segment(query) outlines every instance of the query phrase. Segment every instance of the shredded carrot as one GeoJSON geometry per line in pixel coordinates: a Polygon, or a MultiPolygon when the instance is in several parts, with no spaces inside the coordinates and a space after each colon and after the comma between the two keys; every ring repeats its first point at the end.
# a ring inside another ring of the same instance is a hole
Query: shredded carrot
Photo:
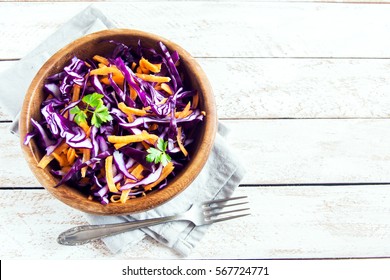
{"type": "Polygon", "coordinates": [[[58,154],[60,154],[69,147],[67,143],[65,141],[61,143],[53,152],[54,152],[58,154]]]}
{"type": "Polygon", "coordinates": [[[106,179],[107,185],[111,193],[112,192],[118,192],[118,190],[115,185],[113,178],[113,172],[112,168],[113,156],[108,156],[105,161],[105,165],[106,179]]]}
{"type": "Polygon", "coordinates": [[[74,162],[76,157],[76,153],[74,148],[69,147],[69,149],[67,151],[67,159],[69,164],[72,165],[74,162]]]}
{"type": "Polygon", "coordinates": [[[86,121],[82,121],[84,122],[79,123],[79,125],[84,131],[87,135],[88,137],[89,135],[89,133],[88,133],[90,130],[90,128],[87,122],[86,121]]]}
{"type": "Polygon", "coordinates": [[[141,143],[145,149],[146,150],[148,150],[151,146],[147,143],[144,141],[141,142],[141,143]]]}
{"type": "Polygon", "coordinates": [[[162,89],[170,95],[174,94],[173,93],[172,90],[168,84],[166,83],[161,83],[161,89],[162,89]]]}
{"type": "MultiPolygon", "coordinates": [[[[144,169],[144,167],[140,164],[136,164],[138,165],[134,165],[131,169],[127,170],[135,177],[140,180],[141,179],[143,178],[142,173],[144,169]]],[[[126,189],[128,190],[123,190],[120,196],[118,195],[115,197],[113,202],[119,202],[124,203],[130,198],[129,194],[131,190],[132,189],[126,189]],[[120,199],[116,200],[118,196],[120,197],[118,198],[120,199]]],[[[134,182],[134,181],[130,179],[126,179],[125,184],[130,182],[134,182]]],[[[120,189],[120,186],[119,187],[120,189]]]]}
{"type": "Polygon", "coordinates": [[[139,67],[141,71],[141,73],[148,74],[150,74],[150,70],[145,67],[143,62],[142,59],[139,61],[139,67]]]}
{"type": "Polygon", "coordinates": [[[93,55],[93,59],[98,62],[103,63],[103,64],[108,66],[109,64],[108,58],[107,60],[106,58],[99,55],[95,55],[94,57],[93,55]]]}
{"type": "Polygon", "coordinates": [[[159,64],[153,64],[151,63],[146,59],[142,57],[139,62],[140,66],[154,73],[157,73],[161,71],[161,63],[159,64]]]}
{"type": "Polygon", "coordinates": [[[131,68],[134,72],[134,70],[137,64],[134,62],[132,62],[131,68]]]}
{"type": "Polygon", "coordinates": [[[188,153],[184,146],[182,142],[182,127],[178,127],[177,142],[179,146],[180,149],[184,155],[185,156],[187,157],[188,155],[188,153]]]}
{"type": "Polygon", "coordinates": [[[58,154],[55,152],[52,153],[53,156],[58,162],[61,168],[62,167],[69,165],[65,155],[61,154],[58,154]]]}
{"type": "MultiPolygon", "coordinates": [[[[105,76],[99,79],[101,83],[107,85],[111,85],[110,80],[109,81],[108,77],[105,76]]],[[[114,77],[112,77],[117,84],[119,84],[115,81],[114,77]]]]}
{"type": "Polygon", "coordinates": [[[158,139],[159,138],[157,135],[151,134],[143,130],[141,134],[134,135],[120,136],[111,135],[107,137],[109,142],[115,144],[127,144],[136,142],[149,141],[154,144],[158,139]]]}
{"type": "Polygon", "coordinates": [[[106,175],[105,169],[103,168],[100,170],[100,174],[96,177],[100,179],[105,177],[106,175]]]}
{"type": "Polygon", "coordinates": [[[192,100],[192,105],[195,110],[198,106],[199,100],[199,96],[197,92],[193,97],[192,100]]]}
{"type": "Polygon", "coordinates": [[[80,86],[76,84],[74,84],[73,89],[72,95],[72,99],[71,102],[75,102],[75,101],[79,100],[80,96],[80,86]]]}
{"type": "Polygon", "coordinates": [[[137,67],[136,72],[136,74],[144,74],[141,67],[139,67],[141,66],[137,67]]]}
{"type": "Polygon", "coordinates": [[[153,82],[169,82],[171,79],[168,77],[160,76],[150,75],[138,73],[136,73],[136,76],[144,80],[144,81],[153,82]]]}
{"type": "Polygon", "coordinates": [[[143,178],[142,173],[144,170],[144,168],[142,164],[137,164],[133,171],[130,173],[139,180],[143,178]]]}
{"type": "Polygon", "coordinates": [[[159,92],[162,88],[161,87],[161,83],[157,83],[154,87],[154,89],[158,90],[159,92]]]}
{"type": "Polygon", "coordinates": [[[174,169],[173,163],[171,162],[169,162],[163,169],[161,174],[159,178],[154,182],[150,184],[144,186],[145,191],[149,191],[150,190],[164,180],[174,169]]]}
{"type": "Polygon", "coordinates": [[[44,155],[40,161],[39,160],[38,167],[39,167],[43,169],[54,159],[54,156],[52,155],[45,155],[45,157],[44,155]]]}
{"type": "Polygon", "coordinates": [[[43,156],[41,160],[39,161],[38,166],[39,167],[43,169],[55,158],[52,154],[55,153],[58,155],[59,155],[65,150],[69,147],[67,143],[64,141],[55,149],[51,155],[47,155],[43,156]]]}
{"type": "MultiPolygon", "coordinates": [[[[82,158],[83,163],[89,160],[90,160],[90,151],[92,150],[88,149],[83,149],[83,160],[82,158]]],[[[86,166],[81,169],[81,177],[84,178],[86,174],[88,167],[89,166],[86,166]]]]}
{"type": "Polygon", "coordinates": [[[148,114],[145,110],[134,108],[126,106],[123,102],[121,102],[118,104],[118,108],[128,116],[136,115],[137,116],[144,116],[148,114]]]}
{"type": "Polygon", "coordinates": [[[90,75],[105,75],[112,74],[115,76],[123,76],[122,72],[116,67],[114,66],[105,66],[101,68],[97,68],[90,71],[90,75]]]}
{"type": "Polygon", "coordinates": [[[150,124],[149,131],[153,131],[158,129],[159,125],[158,127],[158,124],[154,123],[151,125],[150,124]]]}
{"type": "MultiPolygon", "coordinates": [[[[125,203],[129,198],[130,189],[126,189],[128,190],[124,190],[122,191],[120,196],[119,197],[118,202],[120,201],[121,203],[125,203]]],[[[116,200],[115,202],[117,202],[116,200]]]]}
{"type": "Polygon", "coordinates": [[[117,150],[129,144],[127,143],[118,143],[114,144],[115,149],[117,149],[117,150]]]}
{"type": "MultiPolygon", "coordinates": [[[[121,195],[117,194],[115,194],[110,197],[110,202],[116,203],[121,202],[121,195]]],[[[123,192],[122,193],[123,195],[123,192]]]]}
{"type": "Polygon", "coordinates": [[[131,87],[130,88],[130,97],[133,101],[134,100],[136,99],[138,95],[135,89],[131,87]]]}
{"type": "Polygon", "coordinates": [[[131,115],[127,115],[127,119],[129,123],[132,123],[134,121],[134,117],[131,115]]]}
{"type": "Polygon", "coordinates": [[[90,181],[90,179],[88,178],[83,177],[85,178],[81,178],[79,182],[82,184],[88,184],[90,181]]]}
{"type": "MultiPolygon", "coordinates": [[[[123,76],[113,75],[112,77],[113,81],[121,87],[123,87],[124,79],[124,77],[123,76]]],[[[106,85],[111,85],[111,83],[109,79],[107,79],[109,78],[105,76],[101,78],[100,81],[106,85]]]]}
{"type": "Polygon", "coordinates": [[[132,173],[135,168],[136,168],[138,164],[135,164],[131,166],[128,170],[129,173],[132,173]]]}
{"type": "Polygon", "coordinates": [[[183,110],[183,111],[180,112],[176,112],[175,115],[176,118],[184,118],[191,114],[192,112],[192,110],[190,110],[191,106],[191,104],[189,101],[186,106],[183,110]]]}

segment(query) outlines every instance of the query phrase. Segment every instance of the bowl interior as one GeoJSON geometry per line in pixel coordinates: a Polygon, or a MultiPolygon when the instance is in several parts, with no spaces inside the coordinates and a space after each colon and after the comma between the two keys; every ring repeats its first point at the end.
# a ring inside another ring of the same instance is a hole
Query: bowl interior
{"type": "Polygon", "coordinates": [[[217,119],[214,99],[211,86],[205,74],[196,61],[183,49],[174,43],[159,36],[137,30],[119,29],[113,29],[94,33],[83,37],[64,47],[51,57],[41,68],[33,80],[26,94],[21,114],[20,125],[21,146],[30,168],[40,183],[54,196],[68,205],[82,211],[94,214],[107,215],[122,215],[145,211],[160,205],[176,196],[188,186],[196,177],[204,166],[213,145],[217,124],[217,119]],[[200,99],[199,105],[201,110],[206,111],[206,116],[197,129],[196,139],[190,150],[191,159],[185,168],[163,189],[150,192],[145,196],[129,200],[125,203],[111,203],[103,205],[95,201],[88,200],[86,196],[75,188],[65,185],[54,188],[58,181],[50,172],[48,167],[43,170],[36,166],[44,154],[38,147],[35,138],[27,146],[23,144],[24,136],[32,129],[30,118],[41,120],[40,106],[46,96],[42,90],[47,77],[62,71],[65,65],[75,56],[81,59],[89,59],[96,54],[104,56],[110,54],[115,47],[109,40],[114,40],[135,47],[140,39],[144,47],[157,48],[157,42],[162,41],[171,52],[177,50],[180,56],[180,66],[179,70],[184,76],[184,81],[189,87],[198,91],[200,99]]]}

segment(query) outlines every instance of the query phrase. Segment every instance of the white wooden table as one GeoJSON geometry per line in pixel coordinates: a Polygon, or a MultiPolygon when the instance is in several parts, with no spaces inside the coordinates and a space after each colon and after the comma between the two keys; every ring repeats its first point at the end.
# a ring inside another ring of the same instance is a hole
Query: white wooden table
{"type": "MultiPolygon", "coordinates": [[[[273,2],[190,2],[184,1],[160,2],[145,1],[125,3],[107,3],[99,2],[94,4],[119,26],[153,32],[175,41],[195,56],[208,75],[215,92],[219,117],[231,130],[229,142],[242,156],[247,172],[236,194],[249,195],[252,215],[243,219],[214,225],[189,257],[194,258],[322,258],[355,257],[390,257],[390,5],[377,3],[273,2]]],[[[10,117],[0,108],[0,258],[82,259],[177,258],[177,254],[148,238],[134,247],[113,256],[101,241],[77,247],[64,247],[56,243],[57,235],[70,227],[86,223],[83,214],[56,201],[40,186],[26,165],[16,138],[8,132],[10,117]]],[[[89,3],[4,3],[0,4],[0,71],[5,70],[26,54],[89,3]]]]}

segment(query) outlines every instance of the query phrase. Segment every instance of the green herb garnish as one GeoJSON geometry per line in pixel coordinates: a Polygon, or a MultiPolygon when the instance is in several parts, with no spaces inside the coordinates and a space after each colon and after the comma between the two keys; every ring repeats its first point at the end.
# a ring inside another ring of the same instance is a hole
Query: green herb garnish
{"type": "Polygon", "coordinates": [[[157,164],[161,162],[163,166],[166,166],[171,159],[171,158],[166,152],[167,147],[168,145],[168,141],[165,141],[161,138],[159,138],[157,142],[157,149],[152,147],[147,150],[148,154],[145,159],[149,162],[153,162],[157,164]]]}
{"type": "Polygon", "coordinates": [[[83,110],[76,106],[70,110],[70,114],[71,113],[75,115],[74,121],[78,124],[86,121],[88,117],[88,113],[92,114],[91,120],[91,124],[98,128],[100,127],[102,123],[112,120],[112,118],[109,113],[108,108],[104,105],[102,100],[103,96],[102,94],[95,93],[84,96],[81,100],[88,106],[83,110]]]}

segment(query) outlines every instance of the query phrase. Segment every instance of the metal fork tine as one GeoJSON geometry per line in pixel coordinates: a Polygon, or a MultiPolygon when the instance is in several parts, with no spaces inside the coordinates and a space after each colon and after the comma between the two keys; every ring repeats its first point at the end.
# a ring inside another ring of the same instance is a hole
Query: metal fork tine
{"type": "Polygon", "coordinates": [[[242,214],[240,215],[230,216],[222,218],[215,219],[211,219],[207,222],[211,223],[224,221],[238,218],[250,215],[251,214],[242,214]]]}
{"type": "Polygon", "coordinates": [[[210,218],[213,217],[219,216],[225,214],[233,213],[243,211],[251,209],[249,208],[244,208],[240,209],[230,210],[228,211],[218,212],[205,214],[205,216],[210,218]]]}
{"type": "Polygon", "coordinates": [[[222,209],[228,207],[236,206],[246,204],[249,202],[245,201],[247,202],[243,202],[231,204],[227,204],[215,206],[214,207],[212,206],[208,206],[204,207],[204,210],[209,211],[217,210],[218,209],[222,209]]]}
{"type": "Polygon", "coordinates": [[[212,204],[226,202],[228,201],[240,199],[247,198],[247,196],[241,196],[239,197],[231,197],[224,199],[212,200],[201,203],[204,205],[207,205],[212,204]]]}

